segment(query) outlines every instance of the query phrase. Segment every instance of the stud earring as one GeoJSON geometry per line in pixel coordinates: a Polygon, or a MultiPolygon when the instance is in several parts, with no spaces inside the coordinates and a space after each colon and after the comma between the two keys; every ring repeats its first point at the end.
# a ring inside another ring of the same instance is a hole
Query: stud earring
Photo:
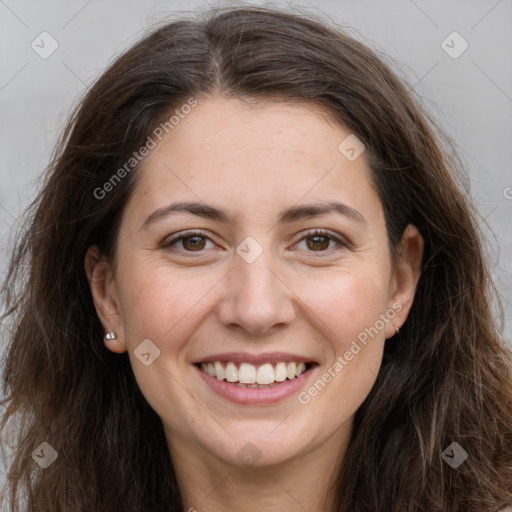
{"type": "Polygon", "coordinates": [[[117,338],[115,333],[116,332],[112,331],[108,333],[104,336],[104,339],[105,341],[110,340],[115,340],[117,338]]]}
{"type": "Polygon", "coordinates": [[[399,328],[397,327],[395,327],[396,331],[396,334],[400,333],[399,332],[399,328]]]}

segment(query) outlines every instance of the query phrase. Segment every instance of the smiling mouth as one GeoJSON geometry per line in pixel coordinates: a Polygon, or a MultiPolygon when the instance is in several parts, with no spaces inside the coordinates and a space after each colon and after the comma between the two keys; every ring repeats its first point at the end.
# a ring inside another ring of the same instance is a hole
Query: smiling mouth
{"type": "Polygon", "coordinates": [[[248,363],[241,363],[229,361],[217,361],[206,363],[197,363],[196,366],[203,372],[219,380],[227,382],[239,387],[250,388],[268,388],[278,386],[284,382],[290,381],[296,379],[316,365],[316,363],[293,362],[295,361],[287,362],[267,363],[260,365],[255,365],[248,363]]]}

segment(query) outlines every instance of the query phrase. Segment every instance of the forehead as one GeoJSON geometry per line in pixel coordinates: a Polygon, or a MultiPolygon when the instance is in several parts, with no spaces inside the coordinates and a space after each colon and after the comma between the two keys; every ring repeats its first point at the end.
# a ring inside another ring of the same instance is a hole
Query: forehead
{"type": "Polygon", "coordinates": [[[272,204],[296,204],[303,198],[305,202],[342,199],[366,211],[377,199],[372,184],[364,153],[354,160],[348,159],[340,149],[340,144],[351,134],[338,123],[321,107],[313,104],[285,102],[261,102],[249,105],[242,101],[215,97],[198,100],[197,105],[172,128],[149,154],[143,166],[136,193],[140,199],[162,204],[178,199],[203,200],[211,204],[212,198],[220,204],[238,206],[242,217],[249,208],[253,213],[272,204]]]}
{"type": "Polygon", "coordinates": [[[279,161],[295,157],[323,164],[338,151],[339,138],[348,134],[329,114],[323,107],[307,103],[262,101],[249,104],[244,101],[219,97],[200,100],[195,108],[180,120],[150,158],[157,157],[159,150],[164,151],[166,145],[178,149],[181,156],[188,154],[189,159],[200,160],[216,155],[216,161],[221,156],[220,152],[225,149],[229,149],[229,159],[238,158],[244,159],[250,154],[251,160],[245,162],[245,168],[265,160],[270,153],[279,161]]]}

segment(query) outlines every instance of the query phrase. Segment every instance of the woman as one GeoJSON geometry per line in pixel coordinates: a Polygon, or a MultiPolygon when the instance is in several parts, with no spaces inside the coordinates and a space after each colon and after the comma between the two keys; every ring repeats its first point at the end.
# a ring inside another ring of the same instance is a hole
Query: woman
{"type": "Polygon", "coordinates": [[[475,213],[458,183],[458,166],[430,118],[382,60],[364,45],[313,17],[253,7],[227,9],[163,25],[116,60],[87,93],[70,120],[15,251],[4,289],[13,328],[5,363],[6,412],[3,419],[4,435],[14,450],[9,476],[8,510],[153,511],[297,510],[350,512],[497,511],[512,504],[512,360],[494,320],[492,286],[475,213]]]}

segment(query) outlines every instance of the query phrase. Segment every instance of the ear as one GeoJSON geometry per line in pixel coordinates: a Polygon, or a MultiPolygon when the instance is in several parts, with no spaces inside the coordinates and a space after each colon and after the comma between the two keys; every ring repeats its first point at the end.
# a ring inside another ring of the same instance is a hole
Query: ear
{"type": "Polygon", "coordinates": [[[421,268],[424,246],[424,240],[415,225],[409,224],[405,230],[398,248],[397,259],[393,271],[391,286],[392,294],[390,300],[389,305],[396,313],[393,321],[388,323],[385,330],[386,339],[390,338],[396,334],[396,328],[400,328],[406,320],[413,302],[417,286],[421,273],[421,268]]]}
{"type": "Polygon", "coordinates": [[[106,347],[113,352],[122,353],[127,350],[122,324],[119,312],[119,307],[116,283],[113,270],[111,265],[96,245],[92,245],[87,251],[85,258],[85,270],[87,275],[92,296],[96,311],[106,334],[114,330],[117,339],[109,340],[104,340],[106,347]]]}

